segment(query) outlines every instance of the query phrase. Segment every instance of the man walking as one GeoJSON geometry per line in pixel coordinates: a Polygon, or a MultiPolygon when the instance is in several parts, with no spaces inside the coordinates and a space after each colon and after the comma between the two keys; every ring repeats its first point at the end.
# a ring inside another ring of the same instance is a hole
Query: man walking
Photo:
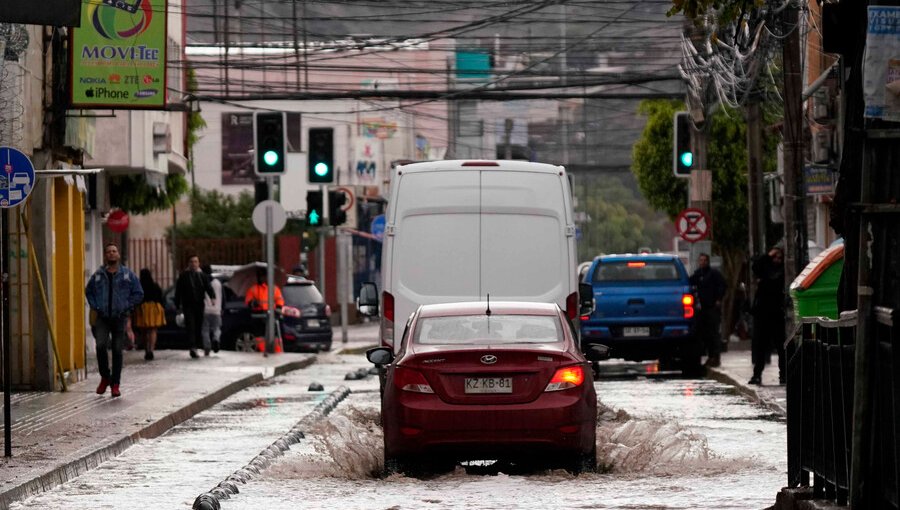
{"type": "Polygon", "coordinates": [[[207,339],[205,345],[202,339],[202,328],[204,317],[205,304],[204,303],[205,297],[216,298],[207,275],[201,271],[200,260],[196,254],[189,258],[189,265],[179,276],[177,280],[174,299],[176,307],[184,314],[185,326],[187,330],[190,356],[195,359],[199,357],[195,349],[202,346],[207,357],[210,350],[207,339]]]}
{"type": "Polygon", "coordinates": [[[768,253],[752,260],[751,268],[758,284],[751,311],[753,318],[752,347],[753,375],[748,384],[762,385],[761,376],[766,365],[770,362],[771,353],[774,348],[778,354],[779,384],[785,384],[785,364],[784,343],[786,335],[785,326],[785,285],[784,256],[781,247],[773,247],[768,253]]]}
{"type": "Polygon", "coordinates": [[[96,390],[96,394],[104,394],[110,385],[112,398],[121,396],[120,383],[123,360],[122,353],[126,339],[127,322],[133,308],[143,301],[143,290],[136,275],[129,269],[120,263],[119,247],[113,243],[107,243],[104,248],[104,264],[92,275],[85,288],[85,295],[91,311],[91,328],[95,338],[99,371],[101,380],[96,390]],[[112,352],[112,369],[110,370],[107,348],[112,352]]]}
{"type": "Polygon", "coordinates": [[[726,292],[726,283],[720,272],[710,266],[709,254],[701,253],[698,258],[698,267],[690,277],[690,283],[696,290],[699,307],[696,317],[695,330],[698,338],[706,348],[708,356],[705,366],[710,367],[717,367],[721,365],[720,356],[721,346],[720,329],[722,302],[726,292]]]}
{"type": "Polygon", "coordinates": [[[201,331],[204,349],[207,353],[211,343],[212,351],[218,353],[220,346],[221,328],[222,320],[221,316],[222,308],[222,283],[217,279],[212,277],[211,265],[205,264],[202,267],[204,274],[209,278],[211,287],[214,293],[214,297],[204,296],[204,303],[205,307],[204,312],[203,325],[201,331]]]}

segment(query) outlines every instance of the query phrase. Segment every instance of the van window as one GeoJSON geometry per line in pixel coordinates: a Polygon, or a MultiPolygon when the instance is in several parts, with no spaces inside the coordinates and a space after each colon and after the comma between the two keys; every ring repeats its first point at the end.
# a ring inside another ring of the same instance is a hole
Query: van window
{"type": "Polygon", "coordinates": [[[593,282],[649,281],[672,281],[681,279],[678,269],[673,261],[617,261],[613,262],[601,262],[594,273],[593,282]]]}

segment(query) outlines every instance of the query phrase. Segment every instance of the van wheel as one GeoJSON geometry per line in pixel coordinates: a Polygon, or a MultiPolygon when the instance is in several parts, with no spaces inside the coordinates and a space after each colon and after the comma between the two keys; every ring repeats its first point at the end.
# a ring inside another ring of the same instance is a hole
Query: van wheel
{"type": "Polygon", "coordinates": [[[243,332],[236,337],[235,344],[235,351],[240,352],[253,352],[256,350],[255,346],[255,342],[254,338],[252,334],[248,332],[243,332]]]}

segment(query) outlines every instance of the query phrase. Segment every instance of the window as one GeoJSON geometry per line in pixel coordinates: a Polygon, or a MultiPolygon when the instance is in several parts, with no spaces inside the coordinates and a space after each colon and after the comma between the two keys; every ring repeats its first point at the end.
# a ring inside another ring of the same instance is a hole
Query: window
{"type": "Polygon", "coordinates": [[[416,327],[415,342],[419,344],[483,345],[500,344],[560,342],[563,336],[558,316],[534,315],[470,315],[467,316],[431,317],[420,319],[416,327]]]}
{"type": "Polygon", "coordinates": [[[678,270],[674,262],[670,261],[617,261],[613,262],[601,262],[594,273],[593,282],[651,281],[671,281],[680,279],[678,270]]]}

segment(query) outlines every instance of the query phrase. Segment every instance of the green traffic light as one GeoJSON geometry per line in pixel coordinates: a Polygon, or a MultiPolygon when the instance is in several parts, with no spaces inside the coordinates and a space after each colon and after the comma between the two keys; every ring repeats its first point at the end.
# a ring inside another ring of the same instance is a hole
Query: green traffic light
{"type": "Polygon", "coordinates": [[[313,210],[308,213],[308,223],[311,225],[318,225],[319,223],[320,217],[319,213],[315,210],[313,210]]]}
{"type": "Polygon", "coordinates": [[[314,169],[315,174],[320,177],[324,177],[329,173],[329,169],[328,165],[322,162],[320,162],[315,164],[314,169]]]}
{"type": "Polygon", "coordinates": [[[277,152],[273,150],[267,150],[263,155],[263,160],[266,164],[270,166],[274,166],[279,161],[279,156],[277,152]]]}
{"type": "Polygon", "coordinates": [[[693,161],[693,156],[692,152],[684,152],[680,155],[680,159],[683,166],[688,167],[692,167],[693,161]]]}

